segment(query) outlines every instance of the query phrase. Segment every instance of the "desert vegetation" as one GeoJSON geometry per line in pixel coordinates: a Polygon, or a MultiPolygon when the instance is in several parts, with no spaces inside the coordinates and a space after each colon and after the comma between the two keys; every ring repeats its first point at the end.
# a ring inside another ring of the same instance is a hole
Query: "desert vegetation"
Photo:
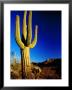
{"type": "MultiPolygon", "coordinates": [[[[49,59],[51,60],[46,60],[43,62],[38,63],[32,62],[31,65],[31,71],[30,75],[31,75],[29,79],[61,79],[61,59],[49,59]]],[[[11,66],[11,72],[10,70],[11,75],[11,79],[22,79],[22,74],[21,67],[21,63],[12,63],[11,66]]]]}
{"type": "Polygon", "coordinates": [[[18,15],[16,15],[16,20],[14,21],[16,21],[15,36],[15,41],[16,43],[19,47],[20,48],[21,60],[19,61],[22,61],[18,63],[16,59],[13,60],[13,64],[12,62],[10,66],[11,79],[60,79],[61,77],[61,59],[52,59],[44,60],[44,62],[37,63],[35,62],[31,62],[30,55],[30,48],[34,48],[37,42],[37,33],[38,27],[36,24],[35,29],[35,35],[33,40],[32,37],[32,11],[29,11],[28,19],[28,23],[25,21],[27,21],[26,19],[27,13],[28,12],[24,11],[24,14],[22,26],[22,33],[20,37],[20,16],[18,15]]]}
{"type": "Polygon", "coordinates": [[[32,48],[36,45],[37,39],[37,33],[38,27],[36,24],[35,29],[35,36],[33,42],[32,39],[32,11],[29,12],[28,20],[28,24],[27,26],[26,19],[27,13],[25,10],[24,14],[23,23],[22,27],[23,25],[22,31],[22,35],[20,38],[20,18],[17,14],[16,19],[16,25],[15,38],[17,45],[20,47],[21,51],[21,62],[22,76],[23,80],[24,78],[28,78],[28,79],[32,76],[30,75],[31,73],[31,69],[30,56],[30,48],[32,48]]]}

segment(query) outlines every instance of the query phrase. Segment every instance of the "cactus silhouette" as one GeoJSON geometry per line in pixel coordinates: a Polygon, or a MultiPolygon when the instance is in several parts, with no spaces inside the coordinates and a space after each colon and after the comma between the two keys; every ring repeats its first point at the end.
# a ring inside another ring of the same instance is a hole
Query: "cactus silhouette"
{"type": "Polygon", "coordinates": [[[28,12],[24,11],[23,23],[22,28],[22,35],[20,38],[20,18],[17,14],[16,19],[16,25],[15,38],[16,41],[21,50],[21,60],[22,74],[22,78],[30,78],[31,70],[30,54],[30,48],[32,48],[36,45],[37,39],[37,31],[38,27],[36,24],[35,29],[35,36],[33,41],[32,38],[32,11],[29,12],[28,21],[28,26],[26,23],[26,19],[27,13],[28,12]]]}

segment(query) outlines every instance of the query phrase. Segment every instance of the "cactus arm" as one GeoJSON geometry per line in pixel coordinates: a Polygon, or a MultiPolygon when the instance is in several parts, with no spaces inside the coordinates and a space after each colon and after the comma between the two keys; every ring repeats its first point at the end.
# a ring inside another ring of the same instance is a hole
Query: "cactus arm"
{"type": "Polygon", "coordinates": [[[28,46],[31,42],[32,38],[32,11],[30,11],[29,14],[28,20],[28,24],[27,37],[27,44],[28,46]]]}
{"type": "Polygon", "coordinates": [[[24,13],[23,24],[23,34],[25,41],[26,39],[27,33],[26,28],[27,30],[26,21],[26,12],[27,14],[26,10],[24,13]]]}
{"type": "Polygon", "coordinates": [[[38,26],[36,26],[35,29],[35,35],[34,39],[30,45],[28,46],[31,48],[32,48],[36,45],[37,41],[37,34],[38,26]]]}
{"type": "Polygon", "coordinates": [[[20,33],[20,27],[19,20],[19,16],[17,14],[16,19],[16,25],[15,38],[17,43],[20,47],[22,50],[24,47],[24,45],[22,41],[21,42],[20,33]]]}

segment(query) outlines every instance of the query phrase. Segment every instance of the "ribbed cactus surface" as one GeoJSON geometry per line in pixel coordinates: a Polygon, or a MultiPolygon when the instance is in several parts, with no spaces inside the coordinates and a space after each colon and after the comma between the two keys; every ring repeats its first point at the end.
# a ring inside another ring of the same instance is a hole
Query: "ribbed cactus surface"
{"type": "Polygon", "coordinates": [[[23,20],[22,31],[22,35],[20,38],[20,18],[17,14],[16,19],[16,26],[15,35],[15,39],[17,43],[21,50],[21,59],[22,73],[22,78],[32,78],[30,76],[31,72],[31,68],[30,57],[30,48],[32,48],[36,45],[37,39],[37,33],[38,27],[36,24],[35,29],[35,36],[33,42],[32,39],[32,11],[29,12],[28,21],[28,26],[26,22],[27,20],[26,19],[27,13],[25,10],[23,20]]]}

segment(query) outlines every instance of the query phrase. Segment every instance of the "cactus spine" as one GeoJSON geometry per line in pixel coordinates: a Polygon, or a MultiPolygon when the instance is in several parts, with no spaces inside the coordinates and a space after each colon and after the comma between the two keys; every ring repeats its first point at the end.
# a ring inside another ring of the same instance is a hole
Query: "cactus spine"
{"type": "Polygon", "coordinates": [[[32,39],[32,11],[29,12],[28,21],[28,26],[26,23],[26,17],[27,13],[25,10],[24,14],[23,23],[22,27],[23,25],[22,31],[22,35],[20,38],[20,18],[17,14],[16,19],[16,25],[15,38],[17,43],[21,50],[21,59],[22,73],[22,78],[30,78],[31,69],[30,56],[30,48],[32,48],[36,45],[37,39],[37,31],[38,27],[36,24],[35,29],[35,36],[33,42],[32,39]]]}

